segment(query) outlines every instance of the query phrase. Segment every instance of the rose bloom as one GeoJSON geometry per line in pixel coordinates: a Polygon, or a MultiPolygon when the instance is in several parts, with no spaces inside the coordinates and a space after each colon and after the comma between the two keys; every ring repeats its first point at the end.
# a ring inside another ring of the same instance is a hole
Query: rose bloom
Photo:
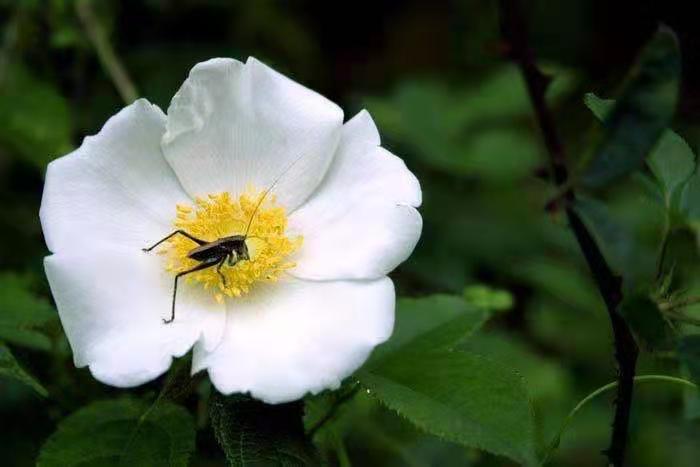
{"type": "Polygon", "coordinates": [[[166,372],[174,358],[193,350],[192,374],[206,369],[216,389],[225,394],[244,392],[272,404],[288,401],[337,386],[366,360],[373,348],[390,337],[394,323],[395,290],[387,274],[410,255],[420,235],[423,220],[415,208],[422,204],[419,182],[400,159],[382,147],[376,126],[365,110],[343,124],[343,111],[335,104],[250,57],[245,64],[231,59],[213,59],[195,66],[165,113],[142,98],[111,117],[97,135],[86,138],[79,149],[52,162],[48,167],[40,215],[50,255],[45,260],[46,272],[77,367],[88,366],[96,380],[122,388],[143,384],[166,372]],[[203,261],[192,257],[193,251],[235,234],[248,255],[220,255],[203,261]],[[148,248],[177,230],[182,231],[147,252],[148,248]],[[173,302],[175,277],[179,274],[177,296],[173,302]]]}

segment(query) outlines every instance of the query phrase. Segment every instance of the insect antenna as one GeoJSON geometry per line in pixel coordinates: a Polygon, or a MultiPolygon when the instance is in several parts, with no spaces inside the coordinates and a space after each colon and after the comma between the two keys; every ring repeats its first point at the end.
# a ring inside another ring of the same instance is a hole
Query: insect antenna
{"type": "Polygon", "coordinates": [[[267,189],[263,193],[263,194],[258,201],[250,218],[244,234],[244,239],[248,239],[248,234],[256,214],[263,202],[272,190],[287,172],[303,158],[304,154],[302,154],[295,159],[282,173],[280,173],[267,189]]]}

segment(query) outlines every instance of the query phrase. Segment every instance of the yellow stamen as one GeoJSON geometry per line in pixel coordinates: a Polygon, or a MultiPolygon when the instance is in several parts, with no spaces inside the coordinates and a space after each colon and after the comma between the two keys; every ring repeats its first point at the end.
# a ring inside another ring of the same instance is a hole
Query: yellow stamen
{"type": "MultiPolygon", "coordinates": [[[[231,267],[225,262],[220,271],[226,278],[225,285],[215,266],[185,276],[186,280],[200,283],[207,290],[211,290],[215,301],[222,303],[225,297],[239,297],[246,294],[259,282],[276,282],[283,272],[296,266],[286,258],[300,247],[303,239],[301,236],[289,237],[286,232],[288,220],[285,209],[277,205],[273,196],[268,196],[255,214],[246,242],[251,260],[240,260],[231,267]]],[[[210,194],[205,198],[195,198],[195,206],[177,205],[174,226],[200,239],[209,242],[233,235],[243,235],[263,192],[250,188],[234,200],[228,192],[216,194],[210,194]]],[[[166,255],[166,269],[175,274],[191,269],[201,263],[188,258],[188,254],[199,245],[182,235],[176,235],[169,240],[159,253],[166,255]]]]}

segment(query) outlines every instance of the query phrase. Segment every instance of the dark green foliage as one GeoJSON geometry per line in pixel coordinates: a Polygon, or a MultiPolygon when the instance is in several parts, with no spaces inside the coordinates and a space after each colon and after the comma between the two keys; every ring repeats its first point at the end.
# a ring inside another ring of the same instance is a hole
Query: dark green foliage
{"type": "Polygon", "coordinates": [[[63,467],[93,465],[98,466],[186,466],[194,449],[194,426],[192,418],[188,412],[181,407],[165,401],[158,401],[151,405],[141,401],[130,399],[119,399],[110,401],[96,402],[79,410],[62,421],[57,430],[47,441],[41,450],[37,463],[38,467],[63,467]]]}
{"type": "Polygon", "coordinates": [[[482,326],[488,317],[488,313],[469,304],[462,297],[446,295],[435,295],[429,297],[414,299],[405,298],[400,300],[397,307],[395,328],[391,339],[377,348],[373,354],[371,362],[377,362],[409,346],[417,352],[451,348],[455,346],[458,342],[468,337],[482,326]]]}
{"type": "Polygon", "coordinates": [[[306,438],[302,421],[303,405],[298,402],[276,405],[268,405],[245,396],[237,395],[227,397],[215,392],[211,404],[210,413],[212,425],[217,440],[225,454],[228,465],[233,467],[254,466],[276,466],[285,467],[318,465],[315,450],[306,438]]]}
{"type": "Polygon", "coordinates": [[[48,396],[47,390],[33,377],[22,368],[13,355],[8,347],[1,342],[0,343],[0,377],[12,378],[30,387],[40,395],[45,397],[48,396]]]}
{"type": "Polygon", "coordinates": [[[700,176],[696,173],[689,178],[684,186],[680,199],[680,212],[684,218],[688,223],[696,225],[700,220],[700,176]]]}
{"type": "Polygon", "coordinates": [[[654,272],[654,266],[653,257],[640,251],[640,242],[636,241],[630,229],[621,222],[620,218],[613,213],[607,205],[593,198],[581,198],[576,201],[574,208],[591,233],[613,271],[622,278],[624,290],[635,290],[650,282],[654,272]]]}
{"type": "MultiPolygon", "coordinates": [[[[387,101],[383,99],[369,99],[367,103],[369,111],[382,122],[382,130],[407,147],[420,158],[422,162],[436,169],[465,176],[478,176],[494,182],[507,182],[529,175],[535,168],[539,160],[537,143],[524,130],[507,124],[516,121],[530,112],[529,99],[517,67],[508,66],[495,71],[472,89],[455,89],[434,82],[424,81],[408,82],[399,87],[387,101]]],[[[552,100],[556,100],[571,87],[571,81],[566,74],[560,74],[551,92],[552,100]]]]}
{"type": "Polygon", "coordinates": [[[694,334],[683,337],[679,344],[678,350],[681,360],[687,367],[694,381],[700,384],[700,334],[694,334]]]}
{"type": "Polygon", "coordinates": [[[0,274],[0,339],[15,344],[41,350],[49,350],[51,345],[48,337],[42,329],[48,324],[57,321],[57,313],[45,299],[39,299],[30,291],[28,278],[9,273],[0,274]]]}
{"type": "Polygon", "coordinates": [[[693,152],[686,141],[677,134],[669,130],[666,130],[652,152],[647,160],[648,166],[662,188],[667,205],[669,205],[675,200],[679,188],[684,186],[695,170],[695,157],[693,152]]]}
{"type": "Polygon", "coordinates": [[[436,296],[416,301],[403,300],[398,309],[395,336],[384,346],[379,348],[377,357],[358,374],[359,381],[385,405],[423,430],[454,442],[483,449],[527,463],[534,463],[534,425],[525,383],[519,375],[510,368],[487,358],[452,349],[482,325],[486,316],[485,312],[476,312],[461,299],[444,296],[436,296]]]}
{"type": "Polygon", "coordinates": [[[15,151],[28,162],[42,169],[53,159],[71,150],[71,117],[67,102],[59,93],[53,84],[40,80],[20,65],[14,65],[3,71],[0,87],[0,122],[0,144],[15,151]]]}
{"type": "Polygon", "coordinates": [[[667,322],[663,317],[656,302],[645,296],[639,295],[633,295],[626,298],[620,307],[620,312],[636,334],[638,338],[645,347],[650,350],[661,350],[668,347],[671,337],[671,330],[667,322]]]}
{"type": "MultiPolygon", "coordinates": [[[[692,181],[696,165],[694,153],[686,141],[676,133],[667,128],[653,148],[645,161],[656,181],[660,195],[660,199],[667,210],[670,220],[675,220],[676,216],[683,215],[683,195],[692,181]]],[[[585,103],[598,119],[604,121],[616,105],[614,100],[601,99],[589,92],[585,97],[585,103]]]]}
{"type": "MultiPolygon", "coordinates": [[[[601,187],[641,167],[644,160],[669,124],[675,112],[678,96],[678,85],[680,77],[680,54],[676,36],[668,29],[662,27],[641,53],[637,63],[630,73],[627,85],[608,116],[604,120],[605,130],[602,139],[582,177],[582,182],[591,187],[601,187]]],[[[596,110],[600,113],[604,110],[600,107],[596,110]]]]}
{"type": "Polygon", "coordinates": [[[444,350],[421,353],[402,352],[378,366],[359,374],[360,381],[385,405],[427,432],[464,445],[479,448],[529,464],[534,463],[534,435],[533,416],[524,382],[520,376],[511,369],[482,357],[459,351],[444,350]]]}

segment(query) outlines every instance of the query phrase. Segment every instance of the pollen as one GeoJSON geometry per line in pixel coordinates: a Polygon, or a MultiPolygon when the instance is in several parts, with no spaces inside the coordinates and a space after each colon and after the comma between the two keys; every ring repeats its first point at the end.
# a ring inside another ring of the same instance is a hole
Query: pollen
{"type": "MultiPolygon", "coordinates": [[[[290,236],[287,231],[288,221],[286,210],[277,204],[275,198],[253,188],[249,188],[236,199],[226,192],[195,199],[194,205],[177,205],[174,226],[203,241],[210,242],[234,235],[244,235],[250,222],[246,240],[250,259],[239,259],[233,264],[224,261],[219,269],[215,266],[185,275],[182,279],[202,285],[204,289],[211,291],[215,300],[221,303],[228,297],[233,298],[245,295],[258,283],[277,281],[284,272],[296,266],[289,258],[300,246],[303,240],[302,236],[290,236]]],[[[174,274],[187,271],[202,263],[189,258],[189,253],[200,245],[185,236],[175,235],[158,251],[166,257],[166,269],[174,274]]]]}

